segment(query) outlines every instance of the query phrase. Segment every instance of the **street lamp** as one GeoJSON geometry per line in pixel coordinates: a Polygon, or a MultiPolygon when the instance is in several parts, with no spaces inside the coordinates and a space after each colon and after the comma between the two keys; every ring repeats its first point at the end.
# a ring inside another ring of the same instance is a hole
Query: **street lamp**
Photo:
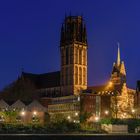
{"type": "Polygon", "coordinates": [[[104,113],[106,114],[104,115],[106,115],[110,114],[109,113],[108,109],[107,111],[106,109],[104,113]]]}
{"type": "Polygon", "coordinates": [[[132,112],[132,116],[135,118],[137,118],[137,113],[135,109],[132,109],[131,112],[132,112]]]}
{"type": "Polygon", "coordinates": [[[36,116],[37,114],[36,110],[35,112],[34,110],[33,115],[36,116]]]}
{"type": "Polygon", "coordinates": [[[25,111],[22,111],[21,114],[21,116],[25,116],[25,111]]]}
{"type": "Polygon", "coordinates": [[[76,111],[75,116],[78,116],[78,113],[76,111]]]}
{"type": "Polygon", "coordinates": [[[70,116],[67,117],[69,121],[71,118],[70,116]]]}
{"type": "Polygon", "coordinates": [[[132,113],[135,113],[135,109],[132,109],[132,113]]]}
{"type": "Polygon", "coordinates": [[[97,115],[95,118],[96,123],[97,122],[99,121],[99,117],[97,115]]]}

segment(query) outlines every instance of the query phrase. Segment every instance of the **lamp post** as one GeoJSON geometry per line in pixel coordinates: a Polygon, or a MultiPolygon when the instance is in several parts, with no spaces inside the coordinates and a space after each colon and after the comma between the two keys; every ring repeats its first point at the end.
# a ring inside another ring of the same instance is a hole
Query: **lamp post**
{"type": "Polygon", "coordinates": [[[136,111],[137,110],[133,109],[131,110],[133,118],[137,118],[136,111]]]}
{"type": "Polygon", "coordinates": [[[22,112],[20,113],[24,124],[26,112],[23,110],[24,111],[20,111],[22,112]]]}
{"type": "Polygon", "coordinates": [[[110,114],[109,113],[108,109],[107,111],[106,109],[104,113],[106,114],[104,115],[106,115],[110,114]]]}
{"type": "Polygon", "coordinates": [[[95,122],[98,122],[100,118],[97,116],[95,116],[95,122]]]}
{"type": "Polygon", "coordinates": [[[100,119],[99,116],[95,116],[94,120],[95,118],[95,126],[98,132],[99,128],[99,124],[98,123],[100,119]]]}
{"type": "Polygon", "coordinates": [[[78,113],[76,111],[75,116],[78,116],[78,113]]]}
{"type": "Polygon", "coordinates": [[[35,112],[34,110],[33,115],[36,116],[37,114],[36,110],[35,112]]]}
{"type": "Polygon", "coordinates": [[[71,120],[71,116],[69,116],[66,118],[70,121],[71,120]]]}

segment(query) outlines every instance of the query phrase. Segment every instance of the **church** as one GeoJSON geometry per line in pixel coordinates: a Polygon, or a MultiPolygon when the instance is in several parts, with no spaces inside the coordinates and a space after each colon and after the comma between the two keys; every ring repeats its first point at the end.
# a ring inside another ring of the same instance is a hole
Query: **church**
{"type": "MultiPolygon", "coordinates": [[[[27,92],[33,91],[33,96],[35,96],[38,101],[46,108],[48,112],[52,117],[58,113],[64,114],[66,118],[75,122],[79,122],[78,117],[81,112],[89,112],[92,114],[88,121],[93,121],[99,118],[109,117],[120,118],[132,118],[134,113],[135,103],[135,95],[136,91],[127,87],[126,78],[127,80],[126,74],[125,65],[123,61],[121,61],[119,44],[118,47],[117,61],[113,65],[112,72],[109,80],[107,84],[103,85],[95,86],[87,86],[87,70],[88,66],[87,59],[88,44],[87,39],[86,26],[82,16],[67,16],[64,20],[61,29],[60,47],[59,45],[61,61],[61,67],[60,71],[53,72],[49,73],[39,74],[28,73],[23,71],[21,75],[14,83],[24,83],[24,85],[28,84],[27,89],[32,88],[27,92]]],[[[7,100],[5,94],[6,96],[6,92],[1,95],[1,99],[7,100]]],[[[16,95],[20,98],[14,99],[19,100],[17,99],[24,100],[22,96],[16,95]]]]}
{"type": "Polygon", "coordinates": [[[60,46],[61,62],[61,67],[60,71],[50,73],[42,74],[33,74],[22,72],[22,77],[26,79],[30,79],[35,85],[38,89],[45,93],[44,94],[44,95],[49,97],[60,96],[75,95],[79,95],[80,91],[87,88],[87,52],[88,46],[87,41],[87,37],[85,24],[82,17],[80,16],[70,16],[66,17],[63,24],[62,23],[61,32],[60,46]]]}

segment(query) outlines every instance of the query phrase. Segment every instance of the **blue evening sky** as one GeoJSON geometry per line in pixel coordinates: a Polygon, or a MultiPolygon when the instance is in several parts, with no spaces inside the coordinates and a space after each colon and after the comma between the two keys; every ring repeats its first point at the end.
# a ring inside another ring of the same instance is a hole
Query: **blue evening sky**
{"type": "Polygon", "coordinates": [[[116,59],[117,55],[117,42],[120,42],[121,57],[125,63],[127,74],[127,82],[129,86],[135,88],[137,79],[140,79],[140,17],[140,0],[1,0],[0,3],[0,89],[4,88],[7,85],[18,78],[17,77],[21,74],[21,70],[23,67],[25,72],[39,73],[43,73],[60,70],[60,53],[59,49],[60,35],[60,28],[66,14],[77,15],[83,15],[87,28],[88,42],[89,46],[88,53],[88,85],[97,85],[106,83],[109,79],[112,68],[113,63],[116,59]]]}

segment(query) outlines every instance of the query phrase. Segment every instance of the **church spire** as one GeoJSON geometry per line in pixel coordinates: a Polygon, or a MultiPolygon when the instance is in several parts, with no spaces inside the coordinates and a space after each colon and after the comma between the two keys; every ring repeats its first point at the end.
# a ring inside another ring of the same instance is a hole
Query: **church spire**
{"type": "Polygon", "coordinates": [[[118,43],[118,48],[117,61],[117,66],[120,66],[121,61],[120,56],[120,45],[118,41],[117,45],[118,43]]]}

